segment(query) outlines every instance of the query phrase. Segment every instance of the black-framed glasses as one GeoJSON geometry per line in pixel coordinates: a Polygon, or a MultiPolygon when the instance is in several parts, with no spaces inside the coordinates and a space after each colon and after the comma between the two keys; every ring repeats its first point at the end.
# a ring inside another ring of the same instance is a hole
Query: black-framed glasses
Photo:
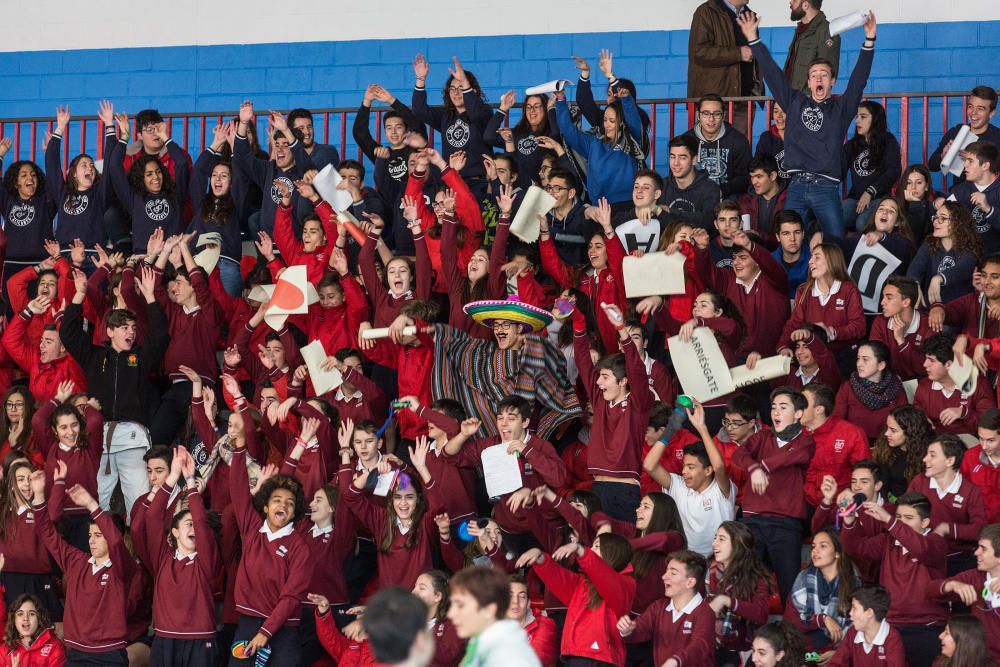
{"type": "Polygon", "coordinates": [[[7,409],[15,410],[16,409],[22,409],[26,406],[24,402],[8,402],[5,404],[7,409]]]}
{"type": "Polygon", "coordinates": [[[507,321],[494,321],[491,325],[492,330],[497,331],[501,331],[505,332],[510,331],[514,324],[513,322],[507,321]]]}
{"type": "Polygon", "coordinates": [[[566,191],[570,188],[566,187],[557,185],[550,185],[545,185],[544,189],[546,192],[553,193],[559,193],[563,191],[566,191]]]}
{"type": "Polygon", "coordinates": [[[701,111],[699,113],[700,117],[705,118],[718,119],[722,119],[725,113],[721,111],[701,111]]]}

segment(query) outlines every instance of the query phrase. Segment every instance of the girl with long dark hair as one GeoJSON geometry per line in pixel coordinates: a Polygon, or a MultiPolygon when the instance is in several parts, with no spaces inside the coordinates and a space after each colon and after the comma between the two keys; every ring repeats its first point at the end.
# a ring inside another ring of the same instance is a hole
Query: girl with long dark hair
{"type": "Polygon", "coordinates": [[[916,408],[909,404],[899,406],[891,410],[886,418],[884,432],[879,435],[872,448],[872,458],[881,466],[883,473],[884,490],[888,498],[898,497],[905,493],[914,478],[924,473],[925,467],[923,460],[926,455],[929,444],[933,441],[935,434],[926,416],[916,408]]]}
{"type": "Polygon", "coordinates": [[[529,185],[538,180],[542,160],[549,152],[544,149],[538,139],[542,137],[558,141],[561,137],[558,127],[553,105],[549,103],[550,97],[544,94],[526,95],[521,106],[522,117],[513,128],[502,127],[516,101],[515,92],[511,90],[504,94],[500,101],[499,110],[494,113],[484,131],[484,142],[515,156],[522,184],[529,185]]]}
{"type": "Polygon", "coordinates": [[[801,632],[787,621],[778,621],[769,623],[757,629],[752,645],[751,659],[754,667],[802,667],[805,660],[805,642],[801,632]]]}
{"type": "Polygon", "coordinates": [[[884,197],[890,195],[900,175],[901,167],[900,143],[888,129],[885,108],[873,99],[860,102],[855,123],[856,131],[854,136],[844,144],[842,155],[843,171],[850,176],[851,185],[843,204],[844,228],[862,231],[868,224],[875,210],[874,204],[884,197]]]}
{"type": "Polygon", "coordinates": [[[7,278],[28,266],[36,264],[47,256],[45,249],[45,241],[53,237],[52,224],[55,214],[55,207],[47,191],[46,178],[39,166],[29,160],[16,160],[5,170],[0,191],[0,216],[5,220],[3,241],[6,246],[4,265],[4,285],[7,278]]]}
{"type": "Polygon", "coordinates": [[[14,386],[9,389],[4,397],[3,408],[0,412],[0,443],[0,461],[12,452],[19,453],[29,459],[35,468],[43,468],[45,458],[34,443],[31,425],[35,411],[35,398],[24,386],[14,386]]]}
{"type": "Polygon", "coordinates": [[[945,201],[932,217],[932,230],[918,250],[907,271],[907,275],[919,282],[928,305],[949,302],[974,291],[972,277],[982,253],[982,245],[969,209],[954,201],[945,201]]]}
{"type": "Polygon", "coordinates": [[[900,206],[900,210],[905,212],[911,230],[916,244],[920,245],[931,229],[931,219],[935,211],[933,204],[936,196],[932,183],[930,172],[924,164],[911,164],[903,171],[895,188],[895,197],[900,206]]]}
{"type": "Polygon", "coordinates": [[[977,618],[967,614],[957,614],[952,616],[940,636],[941,646],[941,655],[935,663],[935,667],[995,667],[996,663],[989,656],[983,623],[977,618]]]}
{"type": "Polygon", "coordinates": [[[66,651],[40,598],[30,594],[24,594],[17,597],[8,608],[4,632],[4,644],[0,649],[7,664],[17,664],[23,667],[59,667],[66,663],[66,651]]]}
{"type": "Polygon", "coordinates": [[[452,623],[447,617],[450,600],[449,576],[440,570],[429,570],[418,577],[412,591],[419,598],[427,605],[427,625],[435,639],[435,653],[429,667],[457,667],[465,651],[465,642],[459,638],[452,623]]]}

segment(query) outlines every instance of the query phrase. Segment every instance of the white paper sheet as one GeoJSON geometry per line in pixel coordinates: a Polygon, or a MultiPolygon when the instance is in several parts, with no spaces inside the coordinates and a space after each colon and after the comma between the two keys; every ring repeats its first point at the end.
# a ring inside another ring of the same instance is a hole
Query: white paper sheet
{"type": "Polygon", "coordinates": [[[842,33],[855,28],[860,27],[864,24],[871,10],[858,10],[836,18],[829,22],[829,28],[831,37],[836,36],[842,33]]]}
{"type": "MultiPolygon", "coordinates": [[[[389,328],[378,328],[374,329],[369,329],[361,333],[362,339],[369,340],[375,340],[389,337],[389,328]]],[[[403,335],[415,335],[417,331],[415,326],[408,326],[403,329],[403,335]]]]}
{"type": "Polygon", "coordinates": [[[791,358],[781,355],[759,359],[752,372],[744,364],[730,369],[731,378],[736,390],[762,381],[767,381],[787,376],[790,371],[791,358]]]}
{"type": "Polygon", "coordinates": [[[911,404],[913,403],[913,399],[918,385],[918,379],[912,379],[902,383],[905,393],[907,397],[907,402],[911,404]]]}
{"type": "Polygon", "coordinates": [[[314,178],[312,184],[317,193],[332,206],[335,211],[339,213],[350,208],[353,202],[350,193],[344,190],[338,190],[337,187],[343,179],[337,170],[333,168],[332,164],[327,164],[314,178]]]}
{"type": "Polygon", "coordinates": [[[541,188],[536,186],[530,186],[511,224],[511,233],[529,244],[539,239],[539,227],[538,216],[547,214],[555,204],[555,199],[541,188]]]}
{"type": "Polygon", "coordinates": [[[549,94],[563,90],[567,86],[572,85],[572,81],[563,79],[557,79],[530,87],[525,90],[525,95],[532,95],[549,94]]]}
{"type": "Polygon", "coordinates": [[[648,253],[653,252],[657,249],[662,231],[659,219],[655,218],[644,224],[636,218],[626,222],[616,227],[615,231],[627,253],[638,249],[648,253]]]}
{"type": "Polygon", "coordinates": [[[281,329],[289,315],[307,313],[310,304],[316,302],[311,300],[311,294],[316,294],[315,289],[307,279],[306,267],[302,265],[293,265],[286,268],[280,276],[276,285],[271,288],[269,303],[264,316],[265,321],[273,329],[277,331],[281,329]]]}
{"type": "Polygon", "coordinates": [[[682,342],[678,336],[671,337],[668,342],[672,361],[684,393],[702,402],[732,393],[735,389],[731,373],[712,330],[706,327],[699,327],[694,330],[691,341],[686,343],[682,342]]]}
{"type": "Polygon", "coordinates": [[[481,452],[481,461],[487,493],[490,498],[496,498],[516,491],[522,487],[522,479],[517,457],[506,452],[510,443],[502,443],[485,449],[481,452]]]}
{"type": "Polygon", "coordinates": [[[307,367],[316,396],[320,396],[339,387],[343,382],[341,372],[335,368],[325,372],[321,367],[328,357],[321,341],[315,340],[300,349],[300,354],[307,367]]]}
{"type": "Polygon", "coordinates": [[[858,288],[861,295],[863,308],[866,314],[877,314],[881,312],[881,297],[883,287],[888,277],[893,274],[901,264],[901,260],[890,252],[882,245],[878,243],[873,246],[867,246],[863,239],[859,241],[849,266],[848,272],[858,288]]]}
{"type": "Polygon", "coordinates": [[[962,355],[962,365],[959,365],[958,360],[953,361],[949,368],[949,376],[955,382],[956,386],[961,392],[963,396],[969,396],[975,392],[978,382],[979,370],[967,355],[962,355]]]}
{"type": "Polygon", "coordinates": [[[960,154],[970,144],[978,140],[978,136],[972,133],[970,126],[966,125],[962,125],[951,145],[948,151],[941,160],[941,173],[950,173],[956,177],[960,176],[964,171],[964,164],[960,154]]]}
{"type": "Polygon", "coordinates": [[[387,497],[399,474],[399,470],[393,470],[379,475],[376,485],[373,491],[373,495],[383,497],[387,497]]]}
{"type": "Polygon", "coordinates": [[[627,298],[633,298],[657,295],[683,294],[685,290],[684,264],[685,256],[679,252],[668,255],[662,252],[652,252],[639,257],[627,256],[623,259],[622,268],[627,298]]]}

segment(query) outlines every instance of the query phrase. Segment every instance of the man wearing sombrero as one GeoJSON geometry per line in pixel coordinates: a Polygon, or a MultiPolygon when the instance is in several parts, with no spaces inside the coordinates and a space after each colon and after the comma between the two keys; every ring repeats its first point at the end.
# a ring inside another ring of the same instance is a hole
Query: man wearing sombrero
{"type": "Polygon", "coordinates": [[[446,325],[435,325],[435,361],[432,390],[434,398],[451,398],[460,400],[472,416],[484,422],[479,436],[497,435],[492,419],[496,404],[512,393],[535,402],[538,416],[533,422],[540,437],[550,439],[559,427],[580,416],[580,407],[574,390],[566,378],[565,358],[556,347],[540,334],[552,321],[551,313],[511,297],[506,300],[489,300],[470,302],[463,310],[477,322],[492,329],[495,341],[477,339],[446,325]]]}

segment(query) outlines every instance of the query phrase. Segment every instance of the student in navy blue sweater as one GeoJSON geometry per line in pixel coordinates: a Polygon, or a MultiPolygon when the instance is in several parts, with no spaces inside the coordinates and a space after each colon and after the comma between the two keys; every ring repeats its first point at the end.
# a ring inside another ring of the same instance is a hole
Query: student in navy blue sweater
{"type": "Polygon", "coordinates": [[[880,198],[890,195],[901,173],[901,159],[899,142],[888,129],[885,109],[880,103],[866,99],[858,106],[855,135],[843,147],[843,168],[845,176],[850,175],[851,185],[842,207],[845,229],[853,228],[860,232],[864,229],[872,218],[880,198]]]}
{"type": "MultiPolygon", "coordinates": [[[[196,245],[201,234],[218,233],[221,237],[220,257],[217,265],[222,283],[227,293],[238,298],[244,289],[240,265],[242,257],[241,224],[249,213],[244,209],[248,200],[246,193],[248,182],[243,179],[234,179],[232,164],[222,158],[221,152],[230,137],[235,138],[236,126],[233,121],[214,127],[214,137],[209,147],[205,149],[194,164],[190,185],[194,217],[189,228],[195,235],[191,241],[196,245]]],[[[197,244],[191,253],[198,253],[197,244]]]]}
{"type": "MultiPolygon", "coordinates": [[[[970,212],[986,253],[991,253],[1000,250],[1000,217],[997,213],[997,208],[1000,204],[1000,153],[996,144],[986,141],[977,141],[969,145],[962,153],[965,179],[954,185],[947,199],[961,204],[970,212]]],[[[933,204],[938,209],[945,200],[938,197],[933,204]]]]}
{"type": "MultiPolygon", "coordinates": [[[[107,239],[104,223],[104,214],[109,195],[110,179],[102,179],[95,166],[93,158],[84,152],[70,160],[65,179],[62,168],[62,139],[71,117],[68,107],[57,108],[56,127],[46,147],[45,160],[50,196],[57,211],[58,221],[55,232],[55,237],[64,253],[68,253],[71,243],[79,238],[90,253],[97,254],[92,249],[95,244],[106,245],[107,239]]],[[[100,118],[104,125],[104,155],[110,155],[116,141],[113,108],[110,102],[104,101],[100,107],[100,118]]]]}
{"type": "MultiPolygon", "coordinates": [[[[413,66],[416,82],[412,98],[412,110],[419,120],[441,134],[441,152],[446,161],[454,151],[464,151],[469,157],[477,157],[490,152],[483,139],[484,132],[492,114],[474,74],[463,69],[457,58],[453,58],[454,69],[449,68],[450,76],[446,81],[443,92],[444,108],[428,107],[425,81],[429,71],[429,64],[423,55],[418,54],[413,61],[413,66]]],[[[469,159],[460,173],[477,197],[485,191],[485,169],[480,159],[469,159]]]]}
{"type": "Polygon", "coordinates": [[[327,164],[331,164],[335,170],[341,162],[338,150],[333,145],[316,143],[314,125],[312,113],[308,110],[303,108],[297,108],[290,111],[287,117],[287,123],[295,135],[302,143],[304,149],[309,157],[306,169],[322,170],[327,164]]]}
{"type": "MultiPolygon", "coordinates": [[[[8,277],[27,266],[36,264],[45,258],[44,240],[52,238],[52,222],[56,211],[50,198],[46,193],[46,179],[38,165],[31,161],[19,160],[6,169],[0,191],[0,216],[4,221],[6,255],[3,261],[4,269],[4,286],[8,277]]],[[[0,140],[0,160],[9,148],[9,139],[0,140]]]]}
{"type": "Polygon", "coordinates": [[[811,210],[820,221],[824,234],[833,237],[841,237],[843,233],[841,194],[841,148],[848,128],[857,111],[872,65],[876,32],[876,20],[873,13],[869,13],[864,28],[866,38],[844,95],[832,97],[834,81],[832,64],[823,61],[811,64],[808,77],[809,96],[795,90],[758,36],[759,16],[746,10],[736,19],[750,44],[754,58],[758,61],[762,75],[776,100],[787,114],[788,124],[786,130],[784,166],[792,176],[786,207],[805,216],[811,210]]]}
{"type": "Polygon", "coordinates": [[[549,97],[543,94],[526,96],[522,104],[522,117],[513,128],[502,127],[516,99],[514,91],[508,91],[501,99],[499,110],[494,113],[484,132],[485,142],[515,156],[522,181],[528,185],[538,180],[540,167],[547,152],[537,140],[542,136],[558,141],[561,137],[559,132],[553,104],[550,104],[549,97]]]}
{"type": "Polygon", "coordinates": [[[175,178],[156,156],[144,153],[134,159],[128,172],[124,169],[129,123],[126,114],[120,114],[116,117],[122,136],[105,162],[115,193],[124,210],[132,216],[132,250],[139,255],[144,253],[150,236],[159,227],[167,237],[180,232],[183,226],[183,210],[189,184],[188,157],[184,149],[169,137],[165,123],[157,123],[154,127],[156,134],[160,137],[173,161],[175,178]]]}
{"type": "Polygon", "coordinates": [[[908,276],[919,281],[929,304],[947,303],[973,291],[972,276],[983,250],[970,213],[957,202],[943,202],[932,221],[932,230],[918,250],[907,271],[908,276]]]}

